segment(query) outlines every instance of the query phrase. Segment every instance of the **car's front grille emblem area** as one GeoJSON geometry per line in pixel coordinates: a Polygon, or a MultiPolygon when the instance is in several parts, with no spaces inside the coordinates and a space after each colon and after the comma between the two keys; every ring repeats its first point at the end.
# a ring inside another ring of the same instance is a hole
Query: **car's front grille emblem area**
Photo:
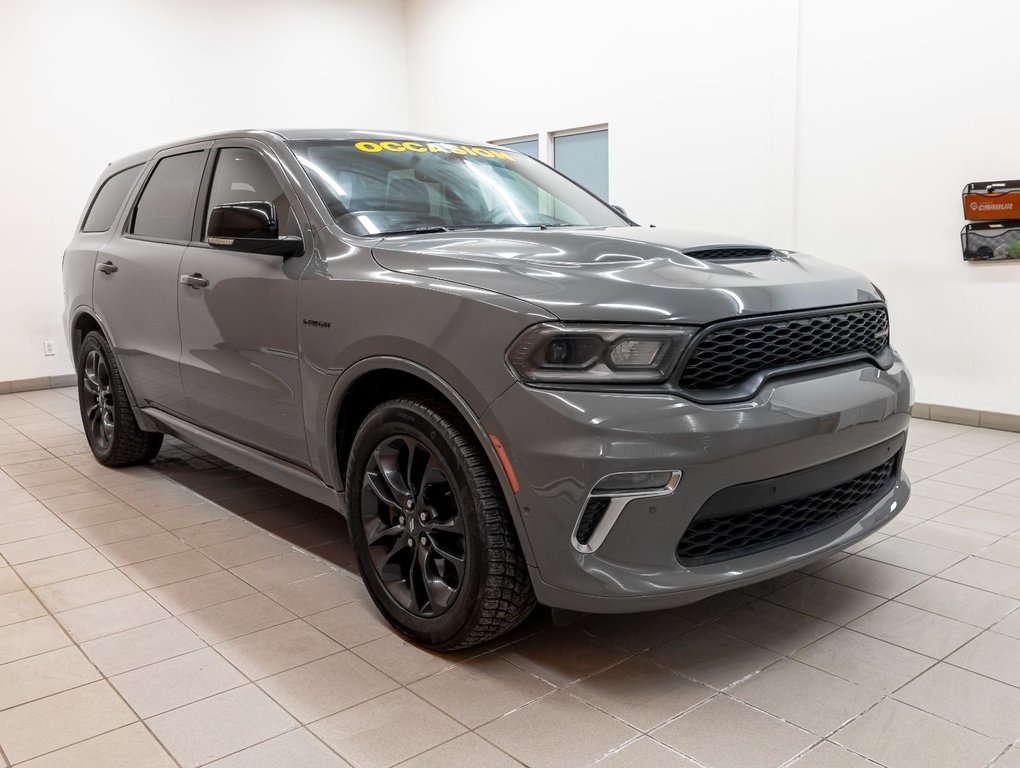
{"type": "Polygon", "coordinates": [[[878,354],[888,345],[889,327],[887,311],[881,307],[870,307],[866,309],[721,326],[702,337],[680,373],[678,383],[681,388],[704,390],[725,388],[735,386],[758,372],[796,363],[815,361],[855,352],[878,354]]]}
{"type": "Polygon", "coordinates": [[[697,566],[743,556],[771,548],[804,536],[856,514],[860,505],[884,490],[894,477],[898,456],[854,478],[826,490],[773,506],[726,516],[695,518],[688,527],[677,548],[677,558],[684,566],[697,566]]]}

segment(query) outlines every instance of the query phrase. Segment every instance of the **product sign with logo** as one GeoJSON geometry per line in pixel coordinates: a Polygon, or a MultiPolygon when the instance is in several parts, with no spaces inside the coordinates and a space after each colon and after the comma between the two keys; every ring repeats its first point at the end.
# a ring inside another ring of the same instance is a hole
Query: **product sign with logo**
{"type": "Polygon", "coordinates": [[[1010,181],[976,182],[968,184],[963,191],[964,218],[970,222],[961,232],[964,259],[968,261],[995,261],[1020,260],[1020,180],[1010,181]]]}

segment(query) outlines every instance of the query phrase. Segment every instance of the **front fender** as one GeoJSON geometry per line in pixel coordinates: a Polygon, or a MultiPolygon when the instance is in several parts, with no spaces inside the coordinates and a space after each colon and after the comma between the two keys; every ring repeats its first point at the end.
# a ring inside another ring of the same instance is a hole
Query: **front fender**
{"type": "Polygon", "coordinates": [[[316,440],[317,449],[312,455],[312,462],[318,464],[319,472],[328,485],[342,492],[344,486],[343,471],[339,462],[336,426],[345,396],[350,392],[352,385],[365,375],[381,370],[396,371],[416,376],[440,392],[454,407],[469,427],[483,450],[498,481],[514,522],[527,562],[532,563],[532,549],[528,540],[512,485],[487,433],[481,423],[478,415],[450,383],[427,368],[413,361],[393,356],[376,356],[363,359],[345,369],[328,390],[328,395],[320,405],[321,411],[310,424],[320,424],[326,427],[316,440]]]}

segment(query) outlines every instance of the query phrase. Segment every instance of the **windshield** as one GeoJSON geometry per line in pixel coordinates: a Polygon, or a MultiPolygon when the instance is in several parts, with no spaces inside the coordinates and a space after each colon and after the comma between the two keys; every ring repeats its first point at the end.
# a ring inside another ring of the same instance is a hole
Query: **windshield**
{"type": "Polygon", "coordinates": [[[629,223],[606,204],[550,168],[527,156],[513,150],[444,143],[381,140],[375,141],[296,141],[289,143],[337,224],[352,235],[372,235],[468,229],[540,226],[624,226],[629,223]]]}

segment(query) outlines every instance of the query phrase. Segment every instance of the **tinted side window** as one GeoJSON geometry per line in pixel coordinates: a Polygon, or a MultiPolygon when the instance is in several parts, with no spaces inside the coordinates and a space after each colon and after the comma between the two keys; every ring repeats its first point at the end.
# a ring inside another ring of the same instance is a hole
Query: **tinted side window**
{"type": "Polygon", "coordinates": [[[257,151],[246,148],[224,148],[219,151],[213,176],[208,205],[210,210],[215,206],[234,203],[261,201],[273,203],[276,208],[280,235],[300,235],[300,227],[292,211],[290,203],[282,187],[266,162],[257,151]]]}
{"type": "Polygon", "coordinates": [[[91,204],[82,229],[83,232],[103,232],[109,229],[124,200],[129,189],[140,173],[142,166],[138,165],[119,172],[108,178],[102,185],[91,204]]]}
{"type": "Polygon", "coordinates": [[[198,151],[161,158],[151,175],[137,203],[132,232],[137,235],[163,240],[190,241],[196,196],[205,157],[204,152],[198,151]]]}

